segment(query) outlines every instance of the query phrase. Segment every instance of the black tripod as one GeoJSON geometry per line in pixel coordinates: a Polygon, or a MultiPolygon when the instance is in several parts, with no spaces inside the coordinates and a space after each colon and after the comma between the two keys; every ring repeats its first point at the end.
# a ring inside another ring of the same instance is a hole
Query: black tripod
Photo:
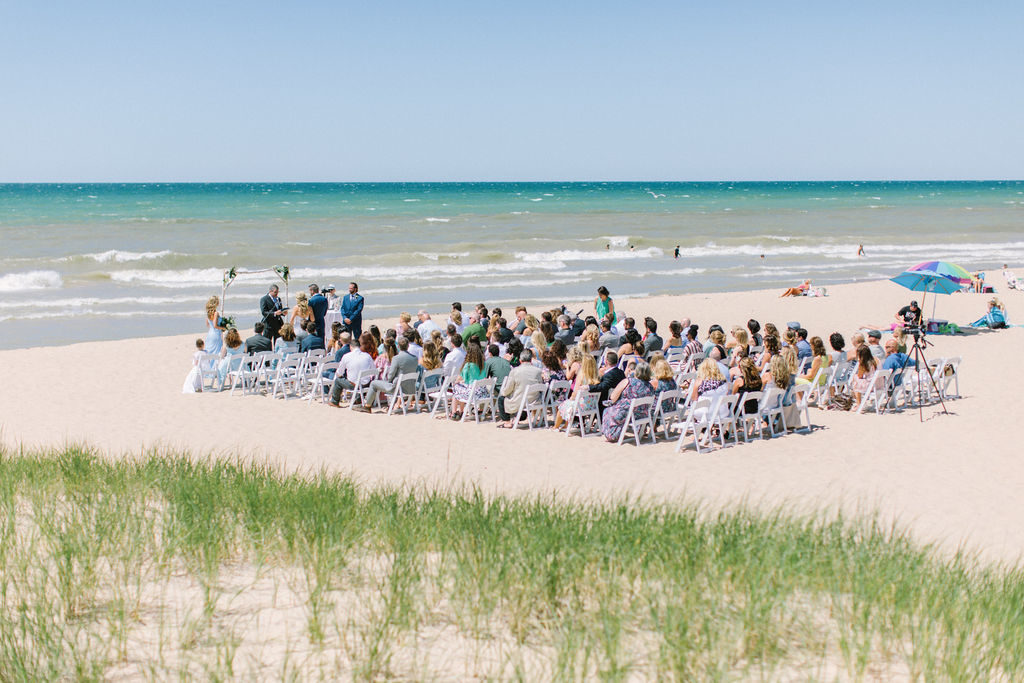
{"type": "Polygon", "coordinates": [[[903,373],[912,356],[915,364],[914,369],[918,372],[917,391],[917,399],[920,421],[923,422],[923,394],[920,373],[923,368],[926,372],[933,390],[942,406],[942,413],[949,415],[925,355],[925,347],[933,345],[926,339],[922,327],[915,325],[904,328],[908,333],[912,334],[914,341],[911,354],[906,355],[899,369],[899,375],[902,381],[903,373]]]}

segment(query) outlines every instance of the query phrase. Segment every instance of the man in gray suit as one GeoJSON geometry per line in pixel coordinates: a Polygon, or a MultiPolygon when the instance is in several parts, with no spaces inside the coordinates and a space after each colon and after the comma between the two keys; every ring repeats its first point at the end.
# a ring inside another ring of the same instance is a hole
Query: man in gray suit
{"type": "Polygon", "coordinates": [[[571,321],[568,315],[562,314],[557,319],[559,329],[558,330],[555,335],[555,339],[560,341],[567,347],[572,346],[575,342],[575,336],[576,336],[571,328],[571,321]]]}
{"type": "Polygon", "coordinates": [[[600,322],[601,334],[599,337],[599,344],[601,351],[609,348],[614,349],[618,349],[620,345],[620,337],[613,329],[610,321],[604,318],[600,322]]]}
{"type": "MultiPolygon", "coordinates": [[[[506,378],[497,401],[499,417],[505,422],[500,427],[510,428],[512,417],[506,410],[504,406],[508,405],[511,409],[518,410],[527,388],[531,384],[539,384],[543,382],[541,369],[532,364],[533,352],[525,348],[520,355],[521,364],[513,369],[506,378]]],[[[538,397],[534,395],[529,397],[530,402],[538,397]]]]}
{"type": "MultiPolygon", "coordinates": [[[[392,360],[387,372],[386,380],[374,380],[369,386],[369,393],[367,402],[362,406],[354,409],[369,413],[379,393],[389,394],[395,390],[395,382],[400,374],[418,373],[418,362],[415,356],[408,352],[409,340],[403,336],[397,338],[396,344],[400,352],[392,360]]],[[[405,394],[411,395],[415,392],[416,378],[404,380],[401,388],[405,394]]]]}

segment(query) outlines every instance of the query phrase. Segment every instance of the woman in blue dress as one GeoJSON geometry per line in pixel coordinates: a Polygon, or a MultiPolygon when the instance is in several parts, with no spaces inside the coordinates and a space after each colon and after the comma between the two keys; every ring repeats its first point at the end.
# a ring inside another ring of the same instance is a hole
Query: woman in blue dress
{"type": "Polygon", "coordinates": [[[205,339],[205,352],[209,354],[220,354],[222,347],[222,334],[225,328],[219,325],[219,317],[218,309],[220,302],[219,297],[213,296],[206,302],[206,319],[207,331],[205,339]]]}
{"type": "MultiPolygon", "coordinates": [[[[602,419],[601,431],[608,442],[616,442],[619,438],[625,425],[630,405],[631,399],[653,396],[655,392],[650,382],[651,378],[651,368],[645,361],[641,361],[636,364],[634,373],[621,381],[612,391],[608,398],[614,403],[605,409],[602,419]]],[[[636,414],[636,418],[646,418],[650,408],[646,406],[639,409],[636,414]]]]}

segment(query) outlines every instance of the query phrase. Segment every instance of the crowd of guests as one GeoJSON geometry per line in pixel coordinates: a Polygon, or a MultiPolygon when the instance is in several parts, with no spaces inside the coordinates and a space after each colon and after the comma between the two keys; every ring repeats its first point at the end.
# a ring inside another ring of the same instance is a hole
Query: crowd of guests
{"type": "MultiPolygon", "coordinates": [[[[414,394],[418,382],[410,376],[429,377],[434,389],[446,376],[452,379],[448,418],[460,418],[467,404],[485,397],[473,380],[494,378],[499,426],[509,428],[530,387],[559,381],[553,429],[567,429],[575,399],[589,401],[585,408],[599,413],[602,433],[610,442],[620,438],[631,400],[677,389],[691,400],[779,388],[787,427],[799,427],[799,416],[792,398],[797,385],[823,382],[826,370],[837,361],[849,366],[849,382],[859,401],[877,367],[913,367],[914,361],[906,355],[907,341],[898,325],[883,347],[880,330],[854,333],[849,348],[842,334],[834,331],[827,339],[811,335],[798,323],[788,323],[784,329],[752,319],[729,330],[713,323],[704,334],[689,319],[671,320],[663,337],[659,323],[649,316],[639,322],[617,312],[607,289],[601,286],[594,302],[596,316],[571,315],[562,307],[533,314],[522,305],[509,312],[479,304],[467,311],[456,301],[443,324],[435,321],[427,311],[401,314],[395,326],[383,330],[372,324],[365,332],[350,324],[351,316],[333,324],[325,340],[317,326],[317,316],[311,301],[301,296],[290,312],[272,301],[271,311],[285,310],[275,333],[261,319],[251,336],[243,341],[236,328],[226,331],[218,369],[221,383],[245,354],[261,351],[288,353],[323,349],[328,359],[339,362],[330,390],[329,405],[341,406],[343,396],[360,382],[368,388],[368,399],[352,409],[371,413],[378,397],[394,392],[397,381],[404,376],[403,393],[414,394]]],[[[747,401],[743,411],[757,413],[757,401],[747,401]]],[[[215,314],[209,317],[211,331],[217,322],[215,314]]],[[[918,316],[916,302],[909,308],[918,316]]]]}

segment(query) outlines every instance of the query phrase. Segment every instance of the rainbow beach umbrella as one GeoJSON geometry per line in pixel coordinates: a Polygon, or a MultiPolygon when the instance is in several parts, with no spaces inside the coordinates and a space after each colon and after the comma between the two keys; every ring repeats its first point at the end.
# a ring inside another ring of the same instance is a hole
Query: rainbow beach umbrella
{"type": "Polygon", "coordinates": [[[947,278],[962,285],[972,282],[972,274],[962,267],[957,264],[945,261],[936,260],[923,262],[907,269],[907,272],[924,272],[936,274],[947,278]]]}

